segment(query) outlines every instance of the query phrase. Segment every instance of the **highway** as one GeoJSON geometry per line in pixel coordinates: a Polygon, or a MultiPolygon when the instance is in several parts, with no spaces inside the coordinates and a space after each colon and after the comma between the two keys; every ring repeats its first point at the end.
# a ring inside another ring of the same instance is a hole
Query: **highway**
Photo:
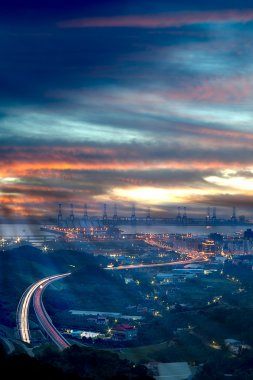
{"type": "Polygon", "coordinates": [[[29,327],[29,311],[30,303],[35,291],[41,286],[46,283],[50,280],[50,282],[60,279],[69,275],[70,275],[70,273],[66,273],[64,274],[52,276],[47,277],[36,282],[27,288],[23,294],[19,302],[16,315],[16,320],[18,332],[21,340],[26,343],[31,343],[31,337],[29,327]]]}
{"type": "Polygon", "coordinates": [[[117,270],[132,269],[136,269],[154,267],[158,267],[176,265],[183,265],[192,263],[201,262],[207,261],[207,259],[202,257],[197,257],[197,258],[181,261],[169,262],[163,263],[145,264],[141,264],[123,265],[115,267],[109,267],[103,268],[106,270],[117,270]]]}
{"type": "Polygon", "coordinates": [[[55,281],[59,279],[60,278],[52,278],[54,279],[49,279],[43,283],[43,284],[36,288],[35,293],[34,291],[33,304],[35,313],[39,322],[41,326],[54,343],[58,346],[58,348],[62,350],[71,346],[70,345],[69,343],[56,328],[52,323],[52,322],[44,307],[43,303],[42,298],[43,293],[48,285],[55,281]]]}
{"type": "MultiPolygon", "coordinates": [[[[54,343],[62,350],[70,346],[69,342],[65,339],[52,323],[52,322],[43,305],[42,296],[44,291],[48,285],[55,281],[70,275],[72,273],[66,273],[58,275],[49,276],[34,283],[26,289],[21,298],[18,305],[16,317],[17,327],[21,341],[25,343],[31,343],[31,337],[29,327],[29,309],[32,297],[33,297],[33,304],[35,313],[41,326],[54,343]]],[[[105,270],[117,270],[132,269],[178,265],[183,265],[196,262],[206,261],[208,259],[201,257],[190,258],[192,259],[163,263],[143,264],[123,265],[116,267],[106,267],[105,270]]]]}

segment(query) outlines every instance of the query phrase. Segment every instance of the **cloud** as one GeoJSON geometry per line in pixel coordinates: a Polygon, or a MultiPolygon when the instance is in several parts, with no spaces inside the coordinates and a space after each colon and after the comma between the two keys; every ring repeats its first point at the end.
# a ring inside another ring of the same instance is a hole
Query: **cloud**
{"type": "MultiPolygon", "coordinates": [[[[69,204],[71,200],[80,208],[85,201],[91,204],[108,200],[126,204],[137,196],[141,205],[160,203],[155,210],[164,210],[169,202],[182,202],[203,207],[205,203],[229,204],[233,200],[242,205],[252,191],[251,181],[253,166],[252,99],[253,95],[252,46],[252,30],[253,11],[241,8],[230,10],[217,1],[198,4],[199,11],[191,4],[164,2],[139,1],[129,8],[117,1],[117,8],[101,1],[102,8],[97,7],[97,1],[88,7],[75,9],[72,3],[56,12],[49,12],[51,5],[43,3],[43,16],[34,9],[26,14],[22,4],[17,15],[10,9],[13,19],[12,29],[4,23],[2,29],[6,39],[1,39],[0,138],[1,142],[0,171],[0,196],[6,215],[10,212],[25,214],[32,213],[39,215],[54,212],[58,202],[69,204]]],[[[0,18],[10,20],[1,13],[0,18]]]]}
{"type": "Polygon", "coordinates": [[[194,85],[189,84],[183,89],[179,91],[175,89],[167,92],[167,98],[179,101],[192,101],[190,102],[200,101],[204,103],[219,104],[217,105],[226,104],[241,104],[250,99],[253,93],[253,77],[249,75],[232,77],[226,78],[213,79],[205,80],[201,83],[194,85]]]}
{"type": "Polygon", "coordinates": [[[242,176],[235,175],[233,176],[226,177],[218,176],[209,176],[204,178],[204,180],[212,184],[214,184],[220,187],[223,187],[231,189],[236,189],[240,191],[251,192],[253,192],[253,174],[251,178],[242,176]]]}
{"type": "MultiPolygon", "coordinates": [[[[214,195],[208,194],[202,196],[191,194],[186,201],[187,203],[187,200],[190,204],[194,204],[197,208],[198,205],[205,205],[222,208],[227,208],[227,207],[231,208],[237,206],[237,213],[242,212],[248,215],[252,216],[253,206],[252,199],[252,195],[248,194],[232,193],[230,194],[226,192],[222,192],[214,195]]],[[[220,216],[218,212],[217,216],[220,216]]]]}
{"type": "Polygon", "coordinates": [[[179,27],[187,25],[191,25],[207,23],[240,23],[251,22],[253,19],[253,12],[250,8],[249,10],[231,10],[199,12],[188,12],[186,13],[182,12],[166,14],[148,15],[135,15],[104,17],[82,18],[62,21],[58,23],[58,26],[62,28],[106,28],[121,27],[144,28],[162,28],[179,27]]]}

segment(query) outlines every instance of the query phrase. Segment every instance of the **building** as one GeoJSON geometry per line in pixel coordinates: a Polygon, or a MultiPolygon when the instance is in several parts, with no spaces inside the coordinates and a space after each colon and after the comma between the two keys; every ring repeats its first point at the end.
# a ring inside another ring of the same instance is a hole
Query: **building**
{"type": "Polygon", "coordinates": [[[236,355],[240,354],[242,350],[247,350],[251,349],[251,346],[244,344],[240,341],[235,339],[229,338],[224,340],[225,345],[231,353],[232,353],[236,355]]]}
{"type": "Polygon", "coordinates": [[[108,325],[109,321],[109,319],[105,316],[97,315],[97,317],[95,318],[88,318],[87,321],[90,322],[94,323],[98,325],[108,325]]]}
{"type": "Polygon", "coordinates": [[[216,252],[215,242],[212,240],[206,240],[202,242],[202,249],[205,254],[212,254],[216,252]]]}
{"type": "Polygon", "coordinates": [[[100,333],[96,332],[86,331],[78,330],[74,330],[70,329],[72,330],[67,330],[66,329],[65,334],[67,334],[74,338],[81,339],[85,337],[86,338],[91,338],[93,339],[99,337],[100,333]]]}
{"type": "Polygon", "coordinates": [[[151,370],[156,380],[186,380],[191,379],[195,371],[189,366],[187,362],[164,363],[155,362],[147,364],[147,368],[151,370]]]}
{"type": "Polygon", "coordinates": [[[73,315],[87,316],[91,316],[98,317],[96,316],[111,318],[116,318],[116,319],[120,318],[122,314],[121,313],[109,312],[96,311],[80,310],[69,310],[69,312],[73,315]]]}
{"type": "Polygon", "coordinates": [[[243,234],[244,239],[251,240],[253,240],[253,231],[250,229],[246,229],[248,230],[244,231],[244,236],[243,234]]]}
{"type": "Polygon", "coordinates": [[[197,274],[204,274],[204,269],[202,268],[185,268],[181,269],[175,268],[176,269],[172,269],[173,276],[174,275],[180,276],[183,275],[188,277],[193,276],[197,274]]]}
{"type": "Polygon", "coordinates": [[[174,278],[174,275],[171,273],[158,273],[156,276],[156,280],[162,284],[170,283],[173,282],[174,278]]]}
{"type": "Polygon", "coordinates": [[[222,264],[224,264],[226,260],[226,257],[225,257],[221,255],[217,255],[216,257],[215,255],[215,263],[222,264]]]}
{"type": "Polygon", "coordinates": [[[170,283],[179,282],[185,281],[186,279],[195,277],[197,275],[203,275],[205,272],[203,268],[190,268],[176,269],[176,268],[171,270],[173,271],[169,273],[159,273],[156,275],[156,279],[161,285],[165,285],[170,283]]]}
{"type": "Polygon", "coordinates": [[[128,324],[120,324],[115,326],[111,329],[112,335],[112,339],[116,341],[128,341],[136,339],[137,335],[137,330],[135,327],[128,324]]]}

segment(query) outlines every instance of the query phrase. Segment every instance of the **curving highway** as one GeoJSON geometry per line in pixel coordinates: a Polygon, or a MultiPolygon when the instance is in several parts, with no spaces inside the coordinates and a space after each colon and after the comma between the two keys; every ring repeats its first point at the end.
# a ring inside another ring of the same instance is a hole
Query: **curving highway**
{"type": "MultiPolygon", "coordinates": [[[[33,296],[36,290],[42,286],[50,283],[54,281],[58,280],[71,274],[72,273],[65,273],[65,274],[50,276],[40,280],[28,287],[23,294],[19,302],[16,315],[16,319],[18,332],[21,340],[26,343],[31,343],[31,337],[29,327],[29,319],[28,321],[30,303],[33,296]]],[[[43,312],[46,313],[44,307],[43,308],[43,312]]],[[[47,314],[45,315],[49,318],[47,314]]]]}
{"type": "MultiPolygon", "coordinates": [[[[66,273],[58,275],[49,276],[34,283],[26,289],[21,298],[18,305],[16,317],[17,327],[21,340],[26,343],[31,343],[31,337],[29,327],[29,322],[28,318],[29,314],[29,309],[32,297],[33,297],[33,304],[35,313],[41,326],[54,343],[62,350],[70,346],[69,343],[55,327],[52,322],[43,305],[42,296],[44,291],[48,285],[55,281],[70,275],[72,273],[66,273]]],[[[116,267],[108,267],[103,269],[110,270],[115,270],[132,269],[173,265],[178,264],[187,264],[197,262],[206,261],[207,259],[202,256],[182,261],[152,264],[146,264],[124,265],[116,267]]]]}
{"type": "Polygon", "coordinates": [[[49,279],[46,281],[35,290],[33,298],[33,304],[35,313],[39,322],[41,326],[54,343],[58,346],[58,348],[62,350],[71,346],[70,345],[69,343],[56,328],[53,324],[43,305],[42,296],[45,289],[48,285],[54,281],[59,279],[60,278],[55,278],[53,279],[49,279]]]}

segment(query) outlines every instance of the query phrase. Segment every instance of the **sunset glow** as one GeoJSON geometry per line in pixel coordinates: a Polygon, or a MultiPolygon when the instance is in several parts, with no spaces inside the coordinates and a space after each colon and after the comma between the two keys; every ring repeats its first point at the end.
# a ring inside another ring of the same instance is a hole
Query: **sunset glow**
{"type": "Polygon", "coordinates": [[[183,203],[196,209],[222,205],[229,207],[235,203],[246,215],[251,213],[253,190],[253,120],[252,101],[253,97],[252,36],[253,10],[241,5],[239,9],[218,3],[186,6],[180,3],[173,5],[158,1],[154,9],[141,1],[127,10],[119,3],[115,9],[109,5],[105,8],[100,4],[79,7],[69,12],[48,13],[43,22],[36,10],[30,10],[37,22],[32,22],[33,17],[26,19],[25,11],[20,8],[13,19],[12,34],[6,28],[6,42],[1,42],[3,79],[1,88],[0,125],[1,152],[0,159],[0,196],[4,215],[55,215],[58,203],[66,204],[73,203],[80,209],[85,202],[100,210],[103,202],[118,203],[119,207],[130,208],[133,201],[144,207],[149,206],[163,214],[170,207],[176,208],[183,203]],[[24,25],[19,21],[19,15],[27,20],[24,25]]]}

